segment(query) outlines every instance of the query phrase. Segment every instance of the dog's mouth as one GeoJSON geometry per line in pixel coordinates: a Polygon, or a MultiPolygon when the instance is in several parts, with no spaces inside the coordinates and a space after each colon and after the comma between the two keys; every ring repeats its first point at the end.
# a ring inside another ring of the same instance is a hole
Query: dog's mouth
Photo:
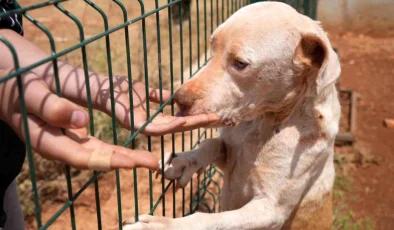
{"type": "MultiPolygon", "coordinates": [[[[215,112],[208,108],[203,106],[203,104],[202,100],[196,100],[190,103],[179,103],[179,98],[176,102],[177,106],[179,110],[175,115],[177,117],[183,117],[196,116],[204,114],[215,114],[215,115],[220,117],[220,121],[210,124],[205,128],[213,128],[228,127],[232,127],[236,126],[239,122],[238,122],[229,114],[224,114],[215,112]]],[[[183,102],[187,101],[185,98],[184,101],[181,102],[183,102]]]]}
{"type": "Polygon", "coordinates": [[[185,115],[182,111],[178,111],[175,115],[177,117],[184,117],[185,115]]]}
{"type": "MultiPolygon", "coordinates": [[[[223,118],[221,117],[220,121],[215,123],[213,123],[207,126],[206,128],[214,128],[229,127],[233,127],[237,125],[237,121],[236,123],[234,120],[226,118],[223,118]]],[[[174,115],[177,117],[195,116],[197,115],[204,114],[208,114],[211,112],[206,112],[189,114],[189,113],[183,111],[179,111],[174,115]]]]}

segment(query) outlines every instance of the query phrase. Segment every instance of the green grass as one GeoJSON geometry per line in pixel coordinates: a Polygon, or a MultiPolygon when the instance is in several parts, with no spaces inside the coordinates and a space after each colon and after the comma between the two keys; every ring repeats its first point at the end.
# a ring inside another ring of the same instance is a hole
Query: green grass
{"type": "Polygon", "coordinates": [[[336,206],[334,210],[334,214],[333,229],[336,230],[373,230],[374,228],[373,222],[371,217],[367,217],[360,219],[356,219],[354,212],[343,206],[336,206]]]}
{"type": "MultiPolygon", "coordinates": [[[[347,154],[336,153],[334,159],[336,170],[336,176],[334,184],[333,193],[334,204],[333,217],[333,230],[374,230],[374,225],[372,217],[369,216],[361,218],[357,216],[353,210],[349,205],[350,201],[354,201],[358,198],[352,195],[354,187],[352,180],[349,176],[345,175],[344,170],[347,167],[351,164],[356,164],[351,159],[355,157],[347,154]]],[[[361,160],[365,164],[375,164],[376,161],[361,160]]]]}

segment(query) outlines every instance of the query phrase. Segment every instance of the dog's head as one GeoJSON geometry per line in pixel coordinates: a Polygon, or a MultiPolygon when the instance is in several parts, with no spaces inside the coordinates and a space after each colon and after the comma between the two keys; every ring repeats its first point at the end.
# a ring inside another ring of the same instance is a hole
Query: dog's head
{"type": "Polygon", "coordinates": [[[249,5],[239,10],[215,31],[211,38],[212,59],[199,71],[197,75],[182,86],[175,94],[175,100],[183,115],[193,115],[202,113],[213,112],[218,114],[226,125],[235,125],[242,121],[250,120],[265,113],[274,114],[278,123],[283,122],[290,114],[295,105],[304,97],[318,98],[323,94],[326,87],[334,84],[340,73],[340,67],[337,55],[333,50],[325,33],[317,22],[296,12],[293,8],[285,4],[276,2],[268,2],[249,5]]]}

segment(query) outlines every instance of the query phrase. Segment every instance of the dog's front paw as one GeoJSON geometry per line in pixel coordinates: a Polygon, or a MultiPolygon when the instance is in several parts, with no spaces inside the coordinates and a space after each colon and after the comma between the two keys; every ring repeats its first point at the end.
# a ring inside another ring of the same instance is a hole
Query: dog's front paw
{"type": "Polygon", "coordinates": [[[160,160],[158,170],[156,176],[161,173],[163,176],[163,170],[164,172],[164,178],[171,180],[177,180],[176,187],[178,188],[186,186],[191,179],[194,173],[198,173],[199,174],[203,172],[206,166],[200,163],[196,157],[191,151],[186,153],[178,154],[167,153],[164,158],[164,162],[160,160]],[[163,168],[163,163],[164,163],[164,169],[163,168]]]}
{"type": "Polygon", "coordinates": [[[169,229],[173,229],[173,221],[174,219],[158,216],[145,215],[141,215],[140,217],[139,215],[139,221],[137,222],[134,221],[134,218],[123,222],[123,230],[156,230],[169,229]]]}

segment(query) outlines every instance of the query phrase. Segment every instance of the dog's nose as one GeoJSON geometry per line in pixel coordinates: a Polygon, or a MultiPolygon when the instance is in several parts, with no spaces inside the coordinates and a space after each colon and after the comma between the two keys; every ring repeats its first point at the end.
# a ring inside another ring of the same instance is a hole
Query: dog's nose
{"type": "Polygon", "coordinates": [[[174,99],[180,110],[183,114],[186,114],[192,107],[195,101],[202,98],[200,94],[199,88],[197,83],[195,82],[189,82],[185,84],[182,87],[177,90],[174,96],[174,99]]]}
{"type": "Polygon", "coordinates": [[[186,91],[184,87],[181,87],[181,88],[177,90],[175,94],[174,99],[180,110],[183,113],[187,112],[192,106],[194,102],[194,100],[192,96],[186,91]]]}

